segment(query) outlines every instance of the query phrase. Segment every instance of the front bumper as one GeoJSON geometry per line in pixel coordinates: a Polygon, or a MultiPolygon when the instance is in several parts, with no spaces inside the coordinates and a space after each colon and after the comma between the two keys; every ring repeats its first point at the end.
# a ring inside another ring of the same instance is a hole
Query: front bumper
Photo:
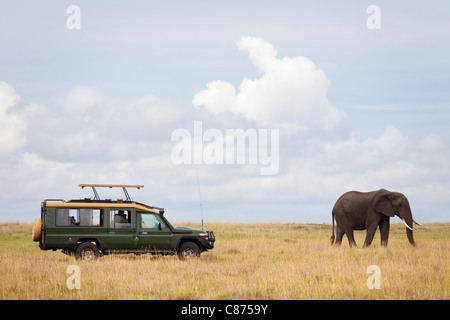
{"type": "Polygon", "coordinates": [[[205,231],[209,234],[207,235],[209,236],[202,238],[201,243],[204,250],[209,250],[214,248],[215,238],[213,231],[205,231]]]}

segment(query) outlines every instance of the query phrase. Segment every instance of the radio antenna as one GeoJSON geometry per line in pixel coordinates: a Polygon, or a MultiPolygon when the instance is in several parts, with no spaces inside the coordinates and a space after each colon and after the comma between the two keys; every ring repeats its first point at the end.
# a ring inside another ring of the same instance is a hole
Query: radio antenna
{"type": "Polygon", "coordinates": [[[198,170],[198,165],[196,165],[197,182],[198,188],[199,199],[200,207],[201,219],[202,229],[203,227],[203,218],[202,201],[200,189],[200,186],[198,170]]]}

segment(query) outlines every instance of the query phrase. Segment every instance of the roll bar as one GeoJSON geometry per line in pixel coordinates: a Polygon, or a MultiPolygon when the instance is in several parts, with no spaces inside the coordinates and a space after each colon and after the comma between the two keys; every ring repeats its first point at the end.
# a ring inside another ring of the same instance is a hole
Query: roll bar
{"type": "Polygon", "coordinates": [[[114,188],[122,188],[124,192],[126,199],[126,201],[131,201],[131,199],[126,189],[127,188],[135,188],[139,189],[144,187],[144,185],[126,185],[108,184],[79,184],[79,187],[83,188],[86,187],[92,187],[92,189],[94,193],[94,200],[100,200],[100,198],[95,188],[97,187],[114,188]]]}

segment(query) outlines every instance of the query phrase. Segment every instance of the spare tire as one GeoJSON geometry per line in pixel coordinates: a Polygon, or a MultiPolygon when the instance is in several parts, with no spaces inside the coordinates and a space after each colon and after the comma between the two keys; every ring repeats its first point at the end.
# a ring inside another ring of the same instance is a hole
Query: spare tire
{"type": "Polygon", "coordinates": [[[32,240],[38,242],[36,241],[40,241],[42,232],[41,230],[42,226],[42,222],[41,219],[38,218],[34,219],[34,220],[32,232],[32,240]]]}

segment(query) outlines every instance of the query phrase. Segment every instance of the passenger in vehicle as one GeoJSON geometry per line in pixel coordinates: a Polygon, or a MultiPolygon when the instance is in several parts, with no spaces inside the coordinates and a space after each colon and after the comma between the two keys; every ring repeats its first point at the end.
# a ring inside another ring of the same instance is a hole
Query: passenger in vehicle
{"type": "Polygon", "coordinates": [[[117,223],[128,223],[128,220],[124,212],[122,210],[118,212],[114,217],[114,222],[117,223]]]}

